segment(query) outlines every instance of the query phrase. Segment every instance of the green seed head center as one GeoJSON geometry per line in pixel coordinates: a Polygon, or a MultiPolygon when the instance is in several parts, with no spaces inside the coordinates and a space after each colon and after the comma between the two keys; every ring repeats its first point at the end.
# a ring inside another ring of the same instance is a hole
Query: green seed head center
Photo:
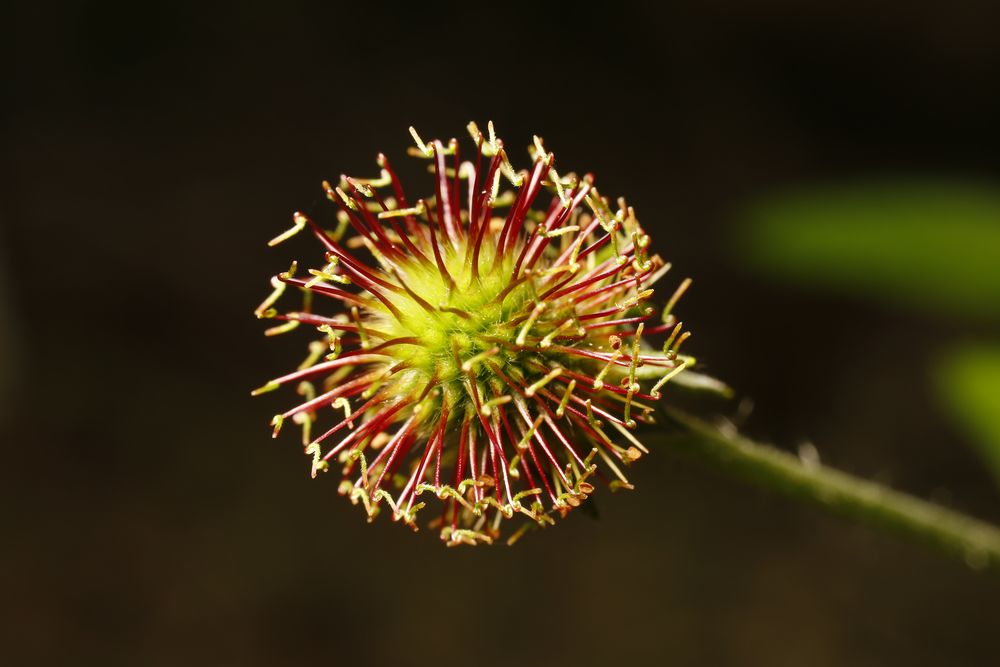
{"type": "MultiPolygon", "coordinates": [[[[478,275],[473,275],[465,247],[449,248],[443,259],[450,280],[436,268],[413,262],[403,268],[403,278],[412,293],[397,294],[391,298],[401,314],[397,317],[380,305],[371,309],[370,316],[374,327],[387,332],[394,337],[419,339],[420,344],[410,347],[408,360],[411,367],[427,378],[436,377],[439,382],[461,382],[468,374],[468,366],[463,370],[463,363],[494,348],[496,338],[514,344],[517,335],[516,320],[532,308],[535,298],[533,281],[527,280],[511,288],[512,260],[505,257],[495,264],[491,254],[482,253],[478,275]]],[[[512,357],[509,349],[496,356],[495,361],[503,367],[512,357]]]]}

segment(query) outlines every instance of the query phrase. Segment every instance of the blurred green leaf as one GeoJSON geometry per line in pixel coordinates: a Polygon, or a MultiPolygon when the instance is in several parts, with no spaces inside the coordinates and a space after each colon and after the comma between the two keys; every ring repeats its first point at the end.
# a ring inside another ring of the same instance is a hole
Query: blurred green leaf
{"type": "Polygon", "coordinates": [[[738,250],[752,265],[779,277],[886,299],[937,312],[1000,317],[1000,190],[960,185],[917,183],[881,183],[807,191],[770,198],[750,207],[748,225],[742,229],[738,250]]]}
{"type": "Polygon", "coordinates": [[[952,414],[956,422],[980,449],[983,456],[991,466],[993,472],[1000,484],[1000,346],[961,348],[942,359],[936,370],[936,383],[944,405],[952,414]]]}

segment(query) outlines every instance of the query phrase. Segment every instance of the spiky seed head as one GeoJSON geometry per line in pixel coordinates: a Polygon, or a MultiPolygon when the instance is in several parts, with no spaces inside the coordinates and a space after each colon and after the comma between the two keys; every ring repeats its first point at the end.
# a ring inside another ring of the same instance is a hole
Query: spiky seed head
{"type": "Polygon", "coordinates": [[[597,192],[592,175],[558,174],[554,156],[537,136],[529,150],[532,168],[518,172],[490,123],[485,135],[471,122],[472,160],[462,162],[457,140],[424,142],[412,127],[413,155],[428,162],[435,189],[422,199],[409,199],[385,155],[378,155],[379,177],[367,179],[342,177],[336,186],[324,181],[326,195],[336,208],[337,225],[327,229],[302,212],[293,214],[293,227],[271,241],[273,246],[308,228],[326,250],[323,259],[304,272],[295,265],[272,279],[273,292],[255,311],[258,317],[280,321],[267,334],[283,333],[305,324],[319,333],[299,369],[268,382],[254,394],[293,384],[304,401],[272,419],[275,437],[288,419],[300,426],[313,477],[335,467],[343,477],[339,491],[373,518],[386,506],[394,519],[417,529],[417,514],[431,498],[441,505],[428,522],[449,545],[495,542],[506,519],[525,519],[507,541],[512,544],[527,528],[548,525],[585,501],[601,482],[611,488],[632,488],[622,469],[647,451],[631,431],[652,419],[652,406],[664,384],[694,362],[677,351],[689,334],[671,311],[690,281],[683,281],[658,318],[651,288],[670,268],[656,253],[632,209],[620,198],[614,206],[597,192]],[[283,313],[274,307],[289,286],[302,294],[301,307],[283,313]],[[661,349],[647,343],[650,336],[666,337],[661,349]]]}

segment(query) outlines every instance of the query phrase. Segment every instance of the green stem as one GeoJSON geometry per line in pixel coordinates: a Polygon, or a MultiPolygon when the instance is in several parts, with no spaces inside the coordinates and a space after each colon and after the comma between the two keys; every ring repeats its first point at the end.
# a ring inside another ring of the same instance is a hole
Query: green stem
{"type": "Polygon", "coordinates": [[[1000,529],[987,523],[880,485],[816,463],[807,463],[788,453],[720,430],[707,423],[685,414],[670,409],[669,417],[684,427],[684,431],[671,441],[678,450],[709,462],[737,476],[790,497],[813,503],[839,515],[889,531],[936,548],[967,563],[971,568],[1000,570],[1000,529]]]}

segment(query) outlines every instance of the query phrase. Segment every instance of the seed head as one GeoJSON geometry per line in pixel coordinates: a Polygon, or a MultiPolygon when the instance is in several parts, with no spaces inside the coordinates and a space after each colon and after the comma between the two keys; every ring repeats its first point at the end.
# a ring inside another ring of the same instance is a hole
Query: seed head
{"type": "Polygon", "coordinates": [[[293,214],[294,227],[271,241],[272,246],[308,228],[325,247],[325,260],[303,273],[296,266],[272,278],[273,293],[255,310],[257,317],[279,320],[268,335],[306,325],[321,334],[297,370],[267,383],[253,394],[294,384],[304,401],[272,419],[275,437],[288,419],[302,427],[304,452],[312,458],[312,477],[337,467],[343,478],[339,491],[373,518],[386,506],[394,519],[417,529],[417,514],[431,498],[441,501],[429,522],[449,545],[494,542],[505,519],[525,519],[507,541],[512,544],[528,528],[547,525],[585,501],[598,485],[632,489],[623,469],[647,451],[631,431],[653,420],[652,406],[664,384],[695,361],[677,352],[689,334],[670,312],[691,281],[682,281],[659,318],[651,299],[654,285],[671,267],[649,250],[650,242],[631,207],[619,198],[616,208],[597,192],[592,175],[557,174],[554,157],[536,136],[530,149],[531,170],[516,171],[491,123],[485,135],[471,122],[472,161],[461,161],[457,140],[424,142],[411,127],[416,146],[409,153],[428,162],[435,190],[423,199],[409,200],[385,155],[377,156],[381,174],[373,179],[342,177],[336,185],[322,183],[328,199],[336,206],[337,226],[328,230],[303,213],[293,214]],[[282,312],[273,307],[290,286],[303,295],[300,309],[282,312]],[[653,348],[646,336],[665,336],[661,349],[653,348]]]}

